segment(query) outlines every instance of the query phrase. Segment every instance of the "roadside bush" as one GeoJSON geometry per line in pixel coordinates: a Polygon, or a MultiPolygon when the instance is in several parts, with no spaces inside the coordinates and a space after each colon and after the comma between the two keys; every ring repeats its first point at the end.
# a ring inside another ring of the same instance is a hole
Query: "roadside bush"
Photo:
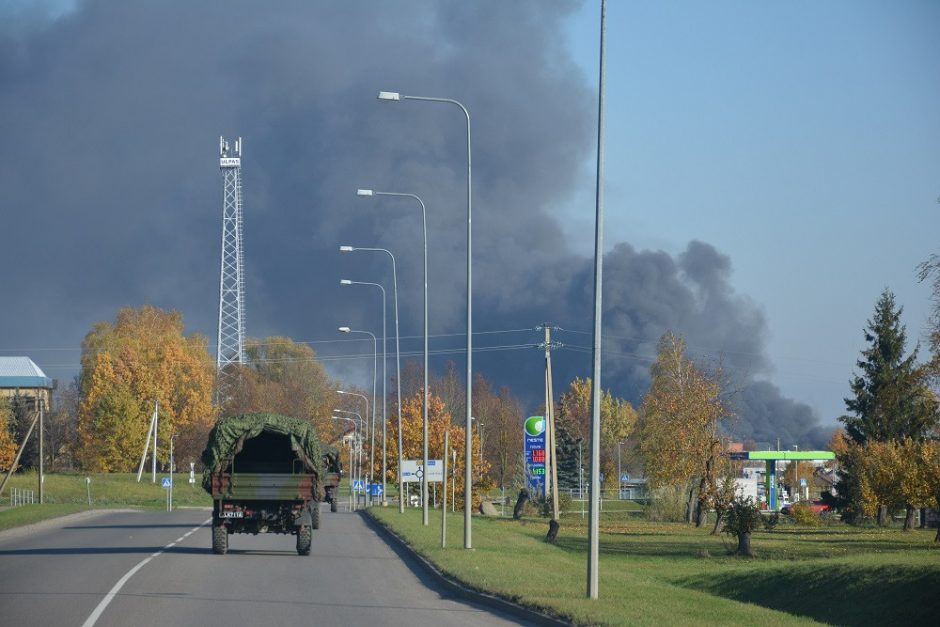
{"type": "Polygon", "coordinates": [[[648,511],[650,520],[656,522],[686,522],[687,493],[684,487],[667,486],[656,489],[652,493],[648,511]]]}
{"type": "Polygon", "coordinates": [[[725,516],[723,531],[730,535],[734,535],[738,541],[737,554],[744,556],[752,556],[750,544],[751,533],[762,523],[763,519],[759,508],[750,496],[746,498],[738,497],[733,501],[725,516]]]}
{"type": "Polygon", "coordinates": [[[773,513],[762,517],[763,524],[765,531],[770,531],[774,530],[780,521],[780,516],[778,512],[773,512],[773,513]]]}
{"type": "Polygon", "coordinates": [[[801,503],[795,503],[791,509],[791,514],[794,520],[797,525],[812,527],[819,527],[821,523],[820,517],[815,513],[811,509],[808,505],[801,503]]]}
{"type": "Polygon", "coordinates": [[[574,504],[573,500],[570,494],[566,492],[559,491],[558,496],[559,505],[559,509],[560,513],[569,512],[573,510],[574,504]]]}

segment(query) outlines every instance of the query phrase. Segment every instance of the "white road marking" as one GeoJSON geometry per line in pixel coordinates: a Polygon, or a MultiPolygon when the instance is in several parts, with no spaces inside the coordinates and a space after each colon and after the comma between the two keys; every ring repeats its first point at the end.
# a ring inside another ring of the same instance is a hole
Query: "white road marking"
{"type": "MultiPolygon", "coordinates": [[[[174,546],[178,540],[167,545],[162,549],[154,553],[137,564],[126,573],[111,589],[102,600],[83,624],[82,627],[93,627],[103,612],[120,590],[133,575],[154,558],[158,556],[169,548],[174,546]]],[[[198,526],[189,531],[184,537],[193,533],[206,525],[211,523],[212,519],[209,518],[198,526]]]]}

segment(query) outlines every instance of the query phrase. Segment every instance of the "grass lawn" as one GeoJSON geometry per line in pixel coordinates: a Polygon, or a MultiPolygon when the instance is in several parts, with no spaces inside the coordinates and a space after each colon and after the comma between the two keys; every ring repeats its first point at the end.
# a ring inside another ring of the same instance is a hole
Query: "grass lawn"
{"type": "Polygon", "coordinates": [[[448,548],[440,549],[440,511],[432,511],[430,528],[422,528],[420,510],[408,510],[403,516],[393,509],[371,508],[369,513],[395,530],[417,550],[445,572],[475,588],[486,590],[583,624],[704,624],[774,625],[822,623],[853,625],[907,622],[933,624],[938,606],[935,593],[940,587],[940,547],[933,544],[934,530],[905,532],[895,529],[855,528],[839,524],[813,529],[785,525],[772,532],[756,531],[751,541],[757,557],[744,559],[729,554],[735,543],[725,536],[709,536],[710,529],[695,529],[684,524],[648,522],[634,517],[602,520],[599,600],[586,601],[586,522],[579,516],[564,516],[556,547],[542,542],[547,529],[546,519],[489,519],[473,516],[473,551],[463,550],[463,513],[448,514],[448,548]]]}
{"type": "MultiPolygon", "coordinates": [[[[168,475],[159,473],[155,484],[149,472],[145,472],[138,484],[135,473],[93,474],[46,474],[44,485],[44,504],[23,506],[0,511],[0,530],[7,529],[92,508],[129,508],[155,510],[160,511],[166,508],[167,491],[162,488],[161,480],[168,475]],[[86,477],[91,479],[90,484],[86,484],[86,477]]],[[[188,484],[189,473],[174,473],[173,508],[198,507],[212,508],[212,499],[201,487],[202,473],[196,473],[196,484],[188,484]]],[[[38,502],[38,489],[37,472],[26,472],[12,476],[0,501],[0,507],[10,505],[10,487],[34,491],[34,497],[38,502]]],[[[342,480],[340,492],[340,504],[348,496],[348,481],[342,480]]]]}
{"type": "MultiPolygon", "coordinates": [[[[152,482],[151,475],[145,473],[139,484],[134,473],[121,474],[46,474],[44,485],[44,505],[28,505],[0,511],[0,530],[6,529],[93,508],[132,508],[162,510],[166,508],[166,490],[161,487],[161,479],[167,475],[158,473],[156,483],[152,482]],[[91,479],[90,484],[86,484],[86,477],[91,479]]],[[[212,507],[211,497],[201,488],[201,475],[197,474],[195,485],[189,485],[189,473],[174,473],[173,508],[190,507],[212,507]]],[[[0,506],[10,505],[10,487],[34,491],[34,497],[38,502],[38,485],[36,472],[27,472],[12,476],[4,491],[0,506]]]]}

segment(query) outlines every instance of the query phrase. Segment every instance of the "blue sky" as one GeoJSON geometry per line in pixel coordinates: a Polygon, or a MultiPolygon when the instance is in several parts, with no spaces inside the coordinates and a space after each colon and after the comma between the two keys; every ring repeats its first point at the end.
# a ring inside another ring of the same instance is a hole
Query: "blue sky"
{"type": "MultiPolygon", "coordinates": [[[[902,305],[911,343],[921,338],[930,310],[930,290],[916,281],[915,266],[940,248],[940,37],[940,2],[799,2],[777,3],[723,2],[634,2],[608,1],[606,99],[606,242],[629,241],[637,247],[679,252],[691,238],[706,241],[732,257],[734,288],[763,307],[769,325],[768,352],[775,369],[772,378],[791,397],[811,404],[828,424],[844,411],[843,398],[863,341],[862,331],[882,288],[889,287],[902,305]]],[[[568,32],[572,53],[597,86],[599,2],[586,2],[570,22],[568,32]]],[[[575,201],[560,203],[556,210],[585,252],[592,247],[594,159],[585,163],[584,182],[575,201]]]]}

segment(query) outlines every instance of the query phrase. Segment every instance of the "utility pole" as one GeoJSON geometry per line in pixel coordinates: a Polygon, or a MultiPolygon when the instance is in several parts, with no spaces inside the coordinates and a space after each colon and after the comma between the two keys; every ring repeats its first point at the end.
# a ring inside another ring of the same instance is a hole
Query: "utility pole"
{"type": "Polygon", "coordinates": [[[39,503],[43,505],[44,499],[44,492],[43,488],[44,478],[44,473],[43,458],[44,454],[43,423],[43,412],[44,408],[43,401],[44,399],[40,396],[38,399],[39,419],[39,468],[38,485],[39,503]]]}
{"type": "Polygon", "coordinates": [[[159,402],[155,400],[154,418],[153,441],[152,464],[152,481],[156,483],[157,462],[158,440],[159,418],[159,402]]]}
{"type": "Polygon", "coordinates": [[[551,339],[551,332],[552,328],[548,323],[536,328],[544,331],[544,342],[538,346],[544,348],[545,362],[545,407],[546,429],[546,442],[548,473],[546,480],[547,496],[551,495],[552,501],[552,519],[557,522],[559,518],[559,501],[557,479],[557,452],[554,413],[552,368],[551,359],[551,349],[560,347],[562,344],[554,344],[551,339]]]}

